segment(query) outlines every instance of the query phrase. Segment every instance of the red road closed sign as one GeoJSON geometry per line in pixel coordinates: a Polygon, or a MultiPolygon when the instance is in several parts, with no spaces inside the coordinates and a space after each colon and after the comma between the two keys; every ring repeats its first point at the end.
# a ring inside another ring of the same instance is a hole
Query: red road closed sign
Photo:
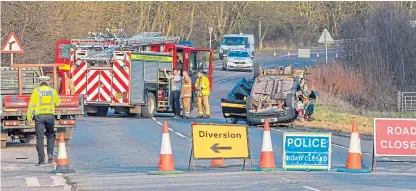
{"type": "Polygon", "coordinates": [[[393,118],[389,119],[381,118],[374,118],[374,156],[416,156],[416,119],[411,119],[393,118]]]}

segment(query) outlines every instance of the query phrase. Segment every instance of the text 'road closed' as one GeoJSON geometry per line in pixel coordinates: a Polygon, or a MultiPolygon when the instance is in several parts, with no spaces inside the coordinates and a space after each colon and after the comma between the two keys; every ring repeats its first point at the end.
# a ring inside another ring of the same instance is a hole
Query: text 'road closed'
{"type": "Polygon", "coordinates": [[[298,132],[285,132],[284,137],[284,154],[283,167],[286,169],[317,169],[328,170],[330,169],[331,149],[331,133],[320,133],[298,132]]]}
{"type": "Polygon", "coordinates": [[[379,118],[374,118],[374,140],[375,156],[416,156],[416,119],[394,118],[385,119],[379,118]]]}
{"type": "Polygon", "coordinates": [[[248,135],[246,126],[236,125],[196,124],[192,124],[192,130],[193,144],[194,158],[199,159],[225,158],[223,159],[231,158],[245,158],[249,157],[248,135]]]}

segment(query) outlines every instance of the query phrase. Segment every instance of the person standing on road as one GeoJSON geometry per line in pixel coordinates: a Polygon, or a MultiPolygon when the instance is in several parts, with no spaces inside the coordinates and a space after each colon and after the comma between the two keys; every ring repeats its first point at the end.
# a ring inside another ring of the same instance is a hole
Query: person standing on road
{"type": "Polygon", "coordinates": [[[185,119],[190,117],[190,108],[192,93],[192,81],[187,71],[183,71],[182,74],[183,74],[182,81],[182,85],[181,94],[183,106],[184,113],[184,117],[185,119]]]}
{"type": "Polygon", "coordinates": [[[35,132],[37,139],[36,149],[38,153],[39,164],[45,164],[44,143],[44,134],[47,138],[47,147],[48,163],[53,163],[53,154],[55,139],[54,125],[55,121],[55,107],[60,105],[61,101],[58,94],[56,90],[49,86],[49,76],[39,76],[40,86],[34,89],[31,95],[28,107],[27,114],[27,119],[30,124],[34,118],[35,124],[35,132]]]}
{"type": "Polygon", "coordinates": [[[203,71],[199,71],[197,74],[197,78],[195,86],[198,91],[198,96],[197,100],[198,106],[198,110],[199,116],[196,118],[202,118],[209,119],[210,117],[209,94],[210,96],[210,84],[209,79],[201,72],[203,71]],[[204,115],[203,106],[205,110],[205,118],[204,115]]]}
{"type": "Polygon", "coordinates": [[[178,74],[178,69],[173,69],[173,75],[168,75],[165,68],[164,72],[168,79],[169,80],[171,80],[171,103],[174,114],[174,119],[180,119],[181,108],[180,107],[180,99],[181,81],[181,77],[179,73],[178,74]]]}

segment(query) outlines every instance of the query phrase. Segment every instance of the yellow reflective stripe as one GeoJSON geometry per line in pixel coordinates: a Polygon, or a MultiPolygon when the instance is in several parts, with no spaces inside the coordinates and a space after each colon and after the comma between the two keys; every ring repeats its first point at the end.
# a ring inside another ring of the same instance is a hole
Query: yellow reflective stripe
{"type": "Polygon", "coordinates": [[[241,104],[227,103],[221,103],[221,106],[228,107],[240,108],[244,108],[247,106],[245,104],[241,104]]]}

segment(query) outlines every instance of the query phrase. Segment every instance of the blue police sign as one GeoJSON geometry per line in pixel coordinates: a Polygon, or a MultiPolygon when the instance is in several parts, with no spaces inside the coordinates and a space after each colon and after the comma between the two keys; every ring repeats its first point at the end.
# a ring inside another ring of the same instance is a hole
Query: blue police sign
{"type": "Polygon", "coordinates": [[[331,144],[331,133],[324,133],[302,132],[285,132],[284,135],[283,163],[283,168],[286,169],[309,170],[330,170],[331,164],[331,153],[332,149],[331,144]]]}

